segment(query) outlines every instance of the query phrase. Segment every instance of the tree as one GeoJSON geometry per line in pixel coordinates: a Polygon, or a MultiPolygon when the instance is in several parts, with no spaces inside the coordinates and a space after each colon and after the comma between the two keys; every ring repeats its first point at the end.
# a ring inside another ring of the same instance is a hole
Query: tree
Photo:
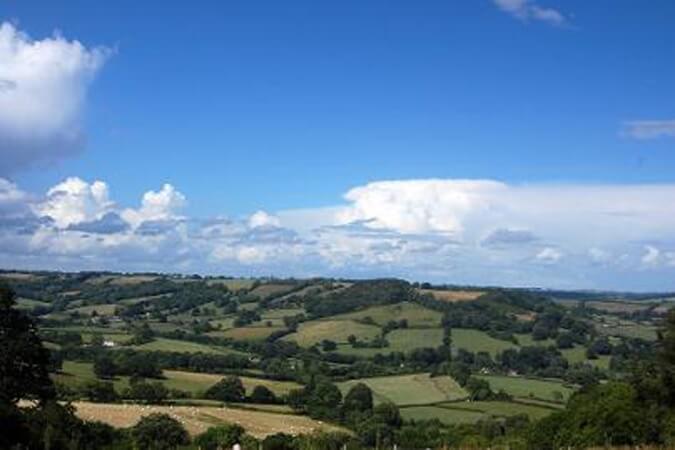
{"type": "Polygon", "coordinates": [[[373,407],[373,394],[370,388],[363,383],[358,383],[350,389],[344,399],[343,406],[343,410],[345,413],[358,412],[363,412],[372,411],[373,407]]]}
{"type": "Polygon", "coordinates": [[[325,338],[322,342],[322,347],[323,351],[328,352],[334,351],[337,349],[337,345],[334,341],[326,339],[325,338]]]}
{"type": "Polygon", "coordinates": [[[35,324],[31,318],[15,308],[15,293],[4,284],[0,284],[0,349],[0,403],[14,405],[19,399],[44,401],[55,398],[55,389],[48,373],[48,368],[50,361],[50,353],[42,344],[37,332],[35,324]]]}
{"type": "Polygon", "coordinates": [[[104,353],[104,354],[95,359],[93,368],[95,375],[99,378],[108,379],[113,378],[118,370],[113,360],[109,355],[104,353]]]}
{"type": "Polygon", "coordinates": [[[189,437],[187,432],[183,426],[176,420],[166,414],[154,413],[144,417],[132,428],[131,433],[134,440],[139,450],[165,450],[174,449],[181,445],[189,444],[189,437]]]}
{"type": "Polygon", "coordinates": [[[250,401],[254,403],[267,404],[273,404],[277,403],[277,399],[275,394],[271,390],[264,386],[260,385],[256,385],[252,392],[250,397],[250,401]]]}
{"type": "Polygon", "coordinates": [[[219,450],[225,448],[231,448],[234,444],[241,443],[246,431],[241,426],[234,424],[227,424],[211,428],[199,435],[194,440],[194,444],[202,450],[219,450]]]}
{"type": "Polygon", "coordinates": [[[153,382],[137,381],[131,383],[129,388],[125,395],[126,397],[152,404],[158,404],[163,402],[168,396],[169,391],[161,382],[153,382]]]}
{"type": "Polygon", "coordinates": [[[83,392],[92,402],[109,403],[117,401],[120,398],[114,388],[113,383],[108,382],[93,381],[85,385],[83,392]]]}
{"type": "Polygon", "coordinates": [[[291,435],[283,433],[276,433],[268,436],[263,440],[262,445],[263,450],[296,450],[295,438],[291,435]]]}
{"type": "Polygon", "coordinates": [[[245,389],[240,378],[235,376],[228,376],[209,388],[205,393],[206,398],[227,402],[242,402],[245,398],[245,389]]]}

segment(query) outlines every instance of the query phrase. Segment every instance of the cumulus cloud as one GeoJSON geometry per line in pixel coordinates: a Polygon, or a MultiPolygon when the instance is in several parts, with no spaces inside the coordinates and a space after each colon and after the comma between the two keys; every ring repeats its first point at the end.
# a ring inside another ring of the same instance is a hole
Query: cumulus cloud
{"type": "Polygon", "coordinates": [[[152,222],[178,220],[182,218],[176,213],[186,205],[186,199],[184,195],[178,191],[170,184],[164,184],[160,191],[148,191],[143,195],[141,207],[138,209],[127,209],[122,212],[122,217],[135,227],[139,226],[144,222],[152,222]]]}
{"type": "Polygon", "coordinates": [[[57,34],[41,40],[34,40],[10,23],[0,23],[0,139],[0,176],[32,165],[57,161],[81,149],[85,140],[81,124],[81,116],[89,85],[110,54],[110,50],[102,47],[88,48],[77,41],[70,41],[57,34]]]}
{"type": "Polygon", "coordinates": [[[675,120],[639,120],[625,122],[621,134],[628,137],[641,140],[646,140],[662,138],[671,138],[675,137],[675,120]]]}
{"type": "Polygon", "coordinates": [[[116,204],[106,183],[71,177],[42,193],[27,193],[15,184],[0,178],[0,266],[15,267],[19,260],[33,267],[55,269],[155,270],[291,276],[398,276],[421,280],[462,283],[572,287],[674,289],[675,237],[675,185],[515,185],[489,180],[406,180],[374,182],[347,191],[344,203],[314,210],[259,212],[243,218],[220,216],[203,220],[183,216],[187,198],[170,183],[142,195],[137,209],[116,204]]]}
{"type": "Polygon", "coordinates": [[[526,21],[535,20],[558,26],[565,24],[567,21],[566,17],[559,11],[555,9],[540,6],[536,2],[529,0],[493,0],[496,6],[503,11],[520,20],[526,21]]]}
{"type": "Polygon", "coordinates": [[[51,218],[59,228],[65,228],[73,224],[90,221],[98,220],[112,208],[114,204],[110,201],[107,183],[100,181],[89,183],[77,177],[71,177],[49,189],[44,201],[34,206],[38,214],[51,218]]]}
{"type": "Polygon", "coordinates": [[[280,221],[278,217],[271,215],[264,211],[260,210],[252,214],[249,218],[248,223],[251,228],[266,227],[280,227],[280,221]]]}

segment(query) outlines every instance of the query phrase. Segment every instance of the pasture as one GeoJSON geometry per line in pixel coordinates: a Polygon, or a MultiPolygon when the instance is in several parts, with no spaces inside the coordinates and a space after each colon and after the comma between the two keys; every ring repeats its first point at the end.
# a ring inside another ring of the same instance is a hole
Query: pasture
{"type": "Polygon", "coordinates": [[[514,343],[493,338],[486,333],[479,330],[454,328],[451,332],[452,342],[453,349],[465,349],[474,352],[488,352],[493,358],[498,353],[507,349],[518,348],[514,343]]]}
{"type": "Polygon", "coordinates": [[[344,396],[355,384],[364,383],[373,391],[375,403],[380,403],[389,401],[400,406],[407,405],[420,405],[452,401],[467,397],[466,391],[457,384],[454,379],[448,376],[431,377],[427,372],[419,374],[368,378],[345,381],[337,384],[344,396]]]}
{"type": "Polygon", "coordinates": [[[194,342],[163,338],[158,338],[150,342],[140,345],[128,347],[136,350],[147,351],[159,351],[183,353],[199,353],[222,354],[240,353],[235,350],[219,346],[214,346],[202,344],[194,342]]]}
{"type": "Polygon", "coordinates": [[[283,340],[294,341],[299,345],[303,347],[308,347],[320,343],[324,340],[331,340],[340,343],[346,343],[350,335],[354,335],[360,340],[368,341],[378,336],[381,331],[378,326],[367,325],[348,320],[324,320],[320,321],[313,321],[302,323],[296,332],[284,337],[283,340]]]}
{"type": "Polygon", "coordinates": [[[502,390],[514,397],[527,399],[532,398],[550,402],[561,402],[566,401],[573,392],[572,388],[565,385],[561,381],[535,379],[520,377],[515,377],[495,375],[478,375],[475,377],[488,381],[493,391],[498,391],[502,390]]]}
{"type": "Polygon", "coordinates": [[[142,417],[154,413],[163,413],[169,415],[183,424],[192,436],[203,432],[215,425],[231,423],[240,425],[250,434],[258,438],[263,438],[269,435],[282,432],[295,435],[309,433],[317,431],[346,431],[343,429],[303,416],[226,407],[198,406],[159,406],[128,404],[110,404],[79,402],[73,402],[76,412],[79,418],[90,421],[100,421],[119,428],[126,428],[135,425],[142,417]]]}
{"type": "Polygon", "coordinates": [[[438,327],[441,325],[442,313],[421,306],[415,303],[404,302],[397,304],[373,307],[355,312],[335,316],[331,319],[338,320],[350,320],[361,321],[367,318],[372,319],[374,323],[383,326],[390,321],[398,321],[406,318],[409,327],[438,327]]]}

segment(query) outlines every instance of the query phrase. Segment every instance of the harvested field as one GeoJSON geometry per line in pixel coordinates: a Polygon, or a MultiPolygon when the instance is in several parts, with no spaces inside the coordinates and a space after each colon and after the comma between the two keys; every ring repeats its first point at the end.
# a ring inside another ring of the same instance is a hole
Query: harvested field
{"type": "Polygon", "coordinates": [[[133,426],[144,416],[154,413],[164,413],[171,416],[183,424],[191,435],[195,435],[203,432],[210,427],[224,423],[240,424],[248,433],[258,438],[263,438],[268,435],[282,432],[292,434],[310,433],[317,430],[332,431],[345,431],[337,427],[320,422],[304,416],[291,415],[231,408],[226,407],[162,406],[127,404],[107,404],[83,402],[75,402],[76,413],[82,419],[92,421],[100,421],[116,427],[124,428],[133,426]]]}
{"type": "Polygon", "coordinates": [[[435,299],[446,302],[456,302],[471,301],[476,299],[485,293],[482,291],[458,290],[448,290],[426,289],[419,289],[418,291],[423,294],[429,294],[433,295],[435,299]]]}

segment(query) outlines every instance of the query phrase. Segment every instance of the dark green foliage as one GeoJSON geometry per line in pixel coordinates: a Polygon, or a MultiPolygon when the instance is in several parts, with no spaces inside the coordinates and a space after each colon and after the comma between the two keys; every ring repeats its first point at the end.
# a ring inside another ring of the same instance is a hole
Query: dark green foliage
{"type": "Polygon", "coordinates": [[[86,384],[83,388],[83,393],[91,402],[109,403],[116,402],[120,398],[114,388],[113,383],[107,382],[94,381],[86,384]]]}
{"type": "Polygon", "coordinates": [[[139,450],[167,450],[174,449],[189,442],[189,437],[187,431],[179,422],[168,415],[163,414],[154,413],[144,417],[130,430],[135,443],[139,450]]]}
{"type": "Polygon", "coordinates": [[[132,378],[129,389],[126,390],[123,395],[126,398],[133,399],[137,401],[152,404],[159,404],[165,401],[169,393],[168,389],[161,382],[146,382],[141,380],[137,380],[132,378]]]}
{"type": "Polygon", "coordinates": [[[0,403],[14,404],[20,399],[28,399],[47,400],[55,397],[55,390],[48,374],[48,369],[50,362],[50,352],[44,348],[38,335],[34,322],[25,314],[14,308],[15,304],[14,292],[4,284],[0,284],[0,403]]]}
{"type": "Polygon", "coordinates": [[[343,406],[343,411],[347,414],[354,412],[359,412],[359,413],[372,411],[373,407],[373,394],[371,389],[363,383],[358,383],[349,390],[344,399],[343,406]]]}
{"type": "Polygon", "coordinates": [[[265,438],[262,443],[262,450],[294,450],[298,449],[295,438],[291,435],[283,433],[276,433],[265,438]]]}
{"type": "Polygon", "coordinates": [[[325,296],[315,296],[305,299],[305,308],[312,317],[321,317],[345,313],[370,306],[392,304],[411,300],[416,298],[416,293],[410,284],[402,280],[388,279],[372,280],[365,282],[356,282],[347,288],[338,291],[325,296]]]}
{"type": "Polygon", "coordinates": [[[98,378],[109,379],[114,377],[118,371],[118,369],[112,357],[107,353],[102,353],[94,362],[93,370],[95,374],[98,378]]]}
{"type": "Polygon", "coordinates": [[[240,378],[235,376],[228,376],[209,388],[205,393],[205,398],[227,402],[241,402],[245,400],[245,389],[240,378]]]}
{"type": "Polygon", "coordinates": [[[226,448],[232,448],[233,445],[237,443],[241,443],[246,431],[241,426],[234,424],[227,424],[209,428],[209,429],[195,438],[193,442],[196,446],[203,450],[218,450],[226,448]]]}
{"type": "Polygon", "coordinates": [[[266,387],[261,385],[258,385],[254,387],[249,399],[252,403],[269,404],[274,404],[279,402],[276,396],[271,390],[266,387]]]}

